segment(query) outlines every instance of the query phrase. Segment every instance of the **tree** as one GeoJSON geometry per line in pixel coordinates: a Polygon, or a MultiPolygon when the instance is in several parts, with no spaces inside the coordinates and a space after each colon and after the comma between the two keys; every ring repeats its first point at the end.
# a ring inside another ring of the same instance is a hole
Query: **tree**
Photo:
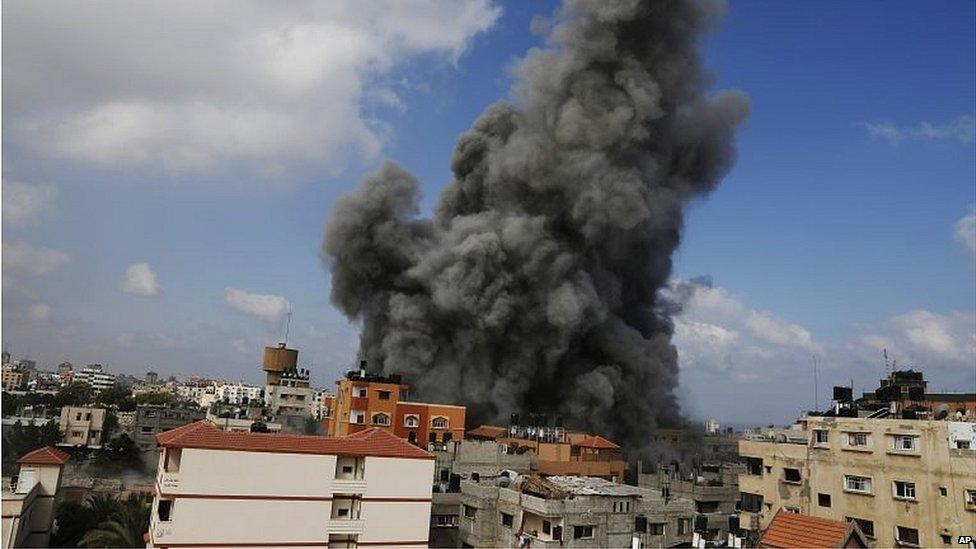
{"type": "Polygon", "coordinates": [[[91,402],[93,392],[91,387],[87,383],[81,382],[72,382],[62,387],[55,396],[53,400],[53,405],[58,408],[69,406],[82,406],[91,402]]]}
{"type": "Polygon", "coordinates": [[[176,404],[179,400],[177,396],[168,392],[151,392],[147,393],[142,393],[135,396],[134,400],[136,404],[165,405],[176,404]]]}
{"type": "Polygon", "coordinates": [[[135,443],[128,435],[123,433],[109,442],[102,448],[98,452],[95,459],[95,466],[104,469],[112,470],[133,469],[140,470],[143,468],[143,464],[138,446],[135,443]]]}
{"type": "Polygon", "coordinates": [[[266,433],[270,432],[266,424],[262,422],[256,421],[251,424],[250,428],[250,432],[262,433],[266,433]]]}
{"type": "Polygon", "coordinates": [[[122,411],[131,411],[135,409],[135,401],[132,397],[130,391],[117,385],[101,390],[96,397],[96,402],[108,406],[113,406],[122,411]]]}
{"type": "Polygon", "coordinates": [[[9,432],[3,439],[2,450],[3,471],[5,475],[12,472],[17,466],[16,461],[22,456],[29,452],[42,447],[55,444],[61,440],[61,433],[58,425],[53,419],[44,424],[38,425],[23,425],[19,420],[14,423],[9,432]]]}
{"type": "Polygon", "coordinates": [[[97,528],[87,532],[80,542],[87,547],[136,547],[145,545],[143,534],[148,531],[150,515],[151,501],[147,494],[131,494],[128,499],[120,503],[107,520],[99,523],[97,528]]]}
{"type": "Polygon", "coordinates": [[[61,502],[55,510],[55,528],[49,544],[54,547],[74,547],[80,545],[83,538],[87,532],[95,529],[102,523],[107,521],[119,509],[119,502],[111,496],[105,495],[93,495],[88,497],[83,505],[75,502],[61,502]]]}

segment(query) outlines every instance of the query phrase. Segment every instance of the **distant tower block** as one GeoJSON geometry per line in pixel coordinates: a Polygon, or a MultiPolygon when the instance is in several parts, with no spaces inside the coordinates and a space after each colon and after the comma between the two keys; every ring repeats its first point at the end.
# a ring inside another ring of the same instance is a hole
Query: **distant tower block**
{"type": "Polygon", "coordinates": [[[267,378],[266,385],[277,385],[283,372],[287,370],[293,370],[297,368],[298,351],[294,349],[290,349],[286,348],[285,343],[280,343],[275,347],[265,347],[263,357],[262,368],[266,373],[267,378]]]}

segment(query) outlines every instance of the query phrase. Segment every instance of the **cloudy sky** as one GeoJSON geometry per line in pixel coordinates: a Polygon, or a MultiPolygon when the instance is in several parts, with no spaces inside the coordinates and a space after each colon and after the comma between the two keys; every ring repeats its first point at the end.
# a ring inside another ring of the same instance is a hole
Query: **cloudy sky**
{"type": "MultiPolygon", "coordinates": [[[[454,140],[488,104],[508,96],[512,61],[540,42],[531,21],[552,14],[553,3],[432,0],[405,2],[268,2],[66,3],[13,0],[3,3],[3,344],[16,355],[33,357],[42,364],[103,362],[111,371],[139,374],[151,368],[169,376],[195,374],[258,381],[260,348],[283,337],[286,317],[292,314],[289,336],[318,385],[327,385],[354,360],[358,333],[328,303],[329,279],[316,254],[332,202],[386,158],[396,159],[423,181],[428,211],[446,180],[454,140]]],[[[974,3],[846,5],[766,3],[736,1],[704,51],[717,88],[735,87],[750,95],[753,114],[740,136],[740,162],[712,198],[692,206],[683,246],[676,258],[675,288],[692,296],[676,325],[681,362],[681,399],[693,415],[735,422],[784,422],[814,404],[813,361],[819,362],[821,404],[833,384],[853,382],[857,391],[870,389],[882,373],[881,348],[905,366],[923,368],[935,388],[976,391],[976,194],[974,3]]]]}

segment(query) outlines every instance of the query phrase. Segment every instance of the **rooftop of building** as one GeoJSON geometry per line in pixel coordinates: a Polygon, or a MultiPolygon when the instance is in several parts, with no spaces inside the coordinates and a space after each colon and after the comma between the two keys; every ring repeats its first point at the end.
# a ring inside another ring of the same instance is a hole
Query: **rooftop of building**
{"type": "Polygon", "coordinates": [[[598,435],[589,435],[581,441],[574,445],[585,448],[604,449],[619,450],[621,447],[613,442],[598,435]]]}
{"type": "Polygon", "coordinates": [[[332,437],[275,433],[232,432],[222,430],[207,420],[202,420],[158,434],[156,438],[159,446],[164,447],[260,452],[385,457],[412,459],[434,459],[433,455],[381,428],[371,428],[343,437],[332,437]]]}
{"type": "Polygon", "coordinates": [[[553,483],[567,493],[578,496],[640,496],[644,493],[637,487],[613,482],[605,479],[594,477],[562,476],[551,476],[543,480],[553,483]]]}
{"type": "Polygon", "coordinates": [[[507,428],[489,425],[483,425],[466,432],[466,437],[470,438],[494,440],[503,436],[507,433],[507,428]]]}
{"type": "Polygon", "coordinates": [[[70,455],[63,451],[51,446],[45,446],[32,451],[19,458],[18,463],[26,465],[62,465],[70,460],[70,455]]]}
{"type": "Polygon", "coordinates": [[[853,523],[813,517],[787,512],[780,509],[774,517],[760,539],[757,546],[764,547],[788,549],[797,548],[831,548],[844,547],[851,534],[858,538],[862,547],[867,547],[863,536],[853,523]]]}

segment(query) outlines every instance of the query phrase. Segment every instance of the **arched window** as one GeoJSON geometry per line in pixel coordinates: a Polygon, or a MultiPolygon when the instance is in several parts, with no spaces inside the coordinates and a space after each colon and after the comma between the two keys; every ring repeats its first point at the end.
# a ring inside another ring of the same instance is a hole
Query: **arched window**
{"type": "Polygon", "coordinates": [[[383,413],[377,413],[372,416],[372,423],[375,425],[379,425],[386,426],[390,424],[390,419],[388,415],[383,413]]]}
{"type": "Polygon", "coordinates": [[[443,429],[448,427],[448,422],[447,418],[441,417],[434,417],[431,422],[432,428],[439,429],[443,429]]]}
{"type": "Polygon", "coordinates": [[[415,415],[408,415],[404,417],[404,426],[409,427],[419,427],[419,417],[415,415]]]}

